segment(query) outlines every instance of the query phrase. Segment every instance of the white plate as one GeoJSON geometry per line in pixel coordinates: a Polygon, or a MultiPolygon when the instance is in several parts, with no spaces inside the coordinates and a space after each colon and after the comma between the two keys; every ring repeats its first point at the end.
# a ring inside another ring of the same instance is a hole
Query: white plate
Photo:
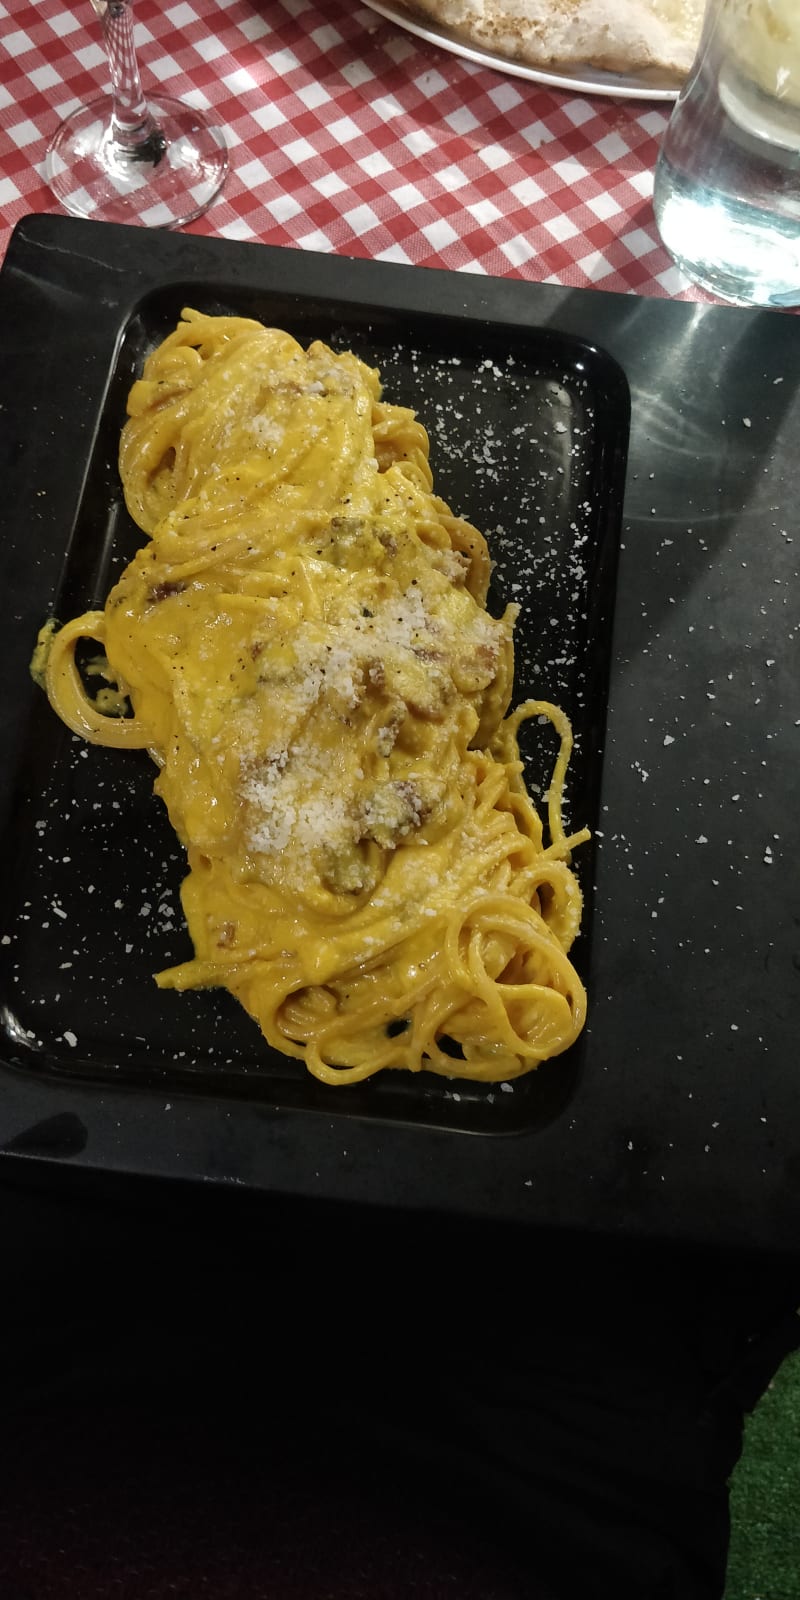
{"type": "Polygon", "coordinates": [[[604,95],[619,99],[662,101],[675,101],[680,90],[664,73],[616,74],[584,64],[572,74],[530,65],[468,44],[447,28],[429,19],[422,20],[409,13],[402,4],[395,4],[390,0],[363,0],[369,8],[394,24],[424,40],[479,65],[553,88],[591,95],[604,95]]]}

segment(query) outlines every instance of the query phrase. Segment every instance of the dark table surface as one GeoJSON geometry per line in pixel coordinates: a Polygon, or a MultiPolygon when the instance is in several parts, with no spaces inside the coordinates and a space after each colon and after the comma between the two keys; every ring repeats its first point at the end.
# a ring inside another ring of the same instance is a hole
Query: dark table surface
{"type": "Polygon", "coordinates": [[[596,345],[620,363],[631,389],[632,415],[598,820],[588,1026],[575,1083],[564,1107],[531,1129],[496,1137],[448,1127],[374,1116],[319,1098],[287,1108],[255,1096],[210,1093],[186,1079],[115,1086],[55,1072],[31,1050],[13,1015],[13,929],[7,930],[4,1061],[0,1068],[0,1172],[12,1176],[23,1164],[241,1186],[279,1195],[637,1239],[789,1251],[800,1235],[799,1055],[800,905],[797,870],[800,707],[796,506],[800,487],[800,325],[792,317],[438,273],[39,217],[20,225],[0,278],[4,359],[0,378],[3,490],[1,541],[7,634],[0,682],[6,862],[10,871],[22,810],[37,803],[17,778],[36,713],[26,676],[32,638],[54,594],[121,327],[142,297],[166,284],[222,282],[230,297],[264,291],[462,318],[469,329],[554,329],[596,345]],[[58,429],[44,438],[35,421],[61,383],[58,429]]]}

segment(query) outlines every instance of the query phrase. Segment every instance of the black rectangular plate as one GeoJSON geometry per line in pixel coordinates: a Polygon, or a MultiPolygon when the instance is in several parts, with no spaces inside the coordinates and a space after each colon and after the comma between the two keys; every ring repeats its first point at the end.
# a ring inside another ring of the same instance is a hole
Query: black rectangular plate
{"type": "Polygon", "coordinates": [[[260,1193],[644,1238],[795,1251],[800,1234],[800,629],[797,618],[800,480],[800,318],[362,262],[41,216],[19,224],[0,275],[0,555],[5,627],[0,663],[0,813],[5,914],[0,932],[0,1176],[27,1170],[55,1181],[64,1162],[111,1185],[119,1174],[239,1185],[260,1193]],[[577,1051],[495,1093],[395,1073],[359,1091],[326,1091],[264,1048],[245,1017],[223,995],[157,996],[150,973],[182,947],[176,895],[182,862],[153,798],[147,761],[73,744],[27,677],[32,643],[43,615],[102,600],[132,535],[121,513],[114,458],[125,389],[146,345],[162,335],[184,300],[245,310],[353,345],[383,366],[389,392],[416,405],[431,430],[435,471],[443,491],[496,540],[498,593],[524,602],[517,694],[548,688],[573,714],[581,738],[568,796],[571,822],[598,821],[592,847],[577,854],[590,911],[575,953],[589,982],[589,1020],[577,1051]],[[625,431],[625,382],[631,391],[631,426],[616,590],[612,580],[625,431]],[[558,662],[543,623],[552,615],[564,644],[558,662]]]}
{"type": "MultiPolygon", "coordinates": [[[[304,344],[319,338],[380,368],[386,399],[414,407],[430,433],[436,490],[487,535],[495,564],[489,608],[499,614],[510,600],[522,606],[516,638],[516,701],[531,696],[558,702],[570,715],[577,740],[568,788],[568,813],[579,825],[596,823],[617,553],[629,425],[628,385],[613,359],[571,336],[533,329],[475,328],[460,316],[436,317],[420,309],[380,308],[279,288],[232,288],[210,275],[148,292],[115,329],[109,382],[94,414],[86,471],[74,506],[63,493],[57,457],[39,488],[62,503],[64,562],[52,604],[60,621],[104,603],[110,588],[143,540],[123,505],[116,462],[128,391],[149,352],[171,332],[187,304],[207,313],[243,315],[288,330],[304,344]]],[[[123,1085],[148,1084],[215,1096],[247,1095],[279,1107],[493,1134],[528,1129],[563,1110],[575,1086],[582,1047],[515,1083],[514,1089],[396,1071],[339,1091],[321,1086],[296,1063],[268,1047],[252,1021],[225,992],[205,990],[178,996],[156,990],[152,973],[192,955],[178,899],[185,862],[162,807],[152,796],[154,769],[146,754],[90,749],[59,726],[41,698],[31,705],[6,855],[14,865],[3,887],[2,922],[12,940],[2,981],[3,1055],[20,1070],[123,1085]]],[[[545,793],[557,745],[551,733],[529,723],[522,744],[530,748],[529,784],[539,798],[545,793]]],[[[585,884],[586,909],[578,959],[588,980],[592,851],[586,847],[578,865],[585,884]]],[[[49,390],[49,407],[63,407],[67,395],[49,390]]]]}

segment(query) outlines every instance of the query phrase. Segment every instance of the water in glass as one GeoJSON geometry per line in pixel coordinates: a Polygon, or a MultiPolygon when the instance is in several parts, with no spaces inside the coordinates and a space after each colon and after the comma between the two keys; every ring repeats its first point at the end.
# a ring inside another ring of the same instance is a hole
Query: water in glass
{"type": "Polygon", "coordinates": [[[663,242],[681,268],[695,281],[726,299],[739,303],[787,307],[800,304],[800,0],[710,0],[701,44],[693,72],[673,112],[657,163],[654,197],[656,219],[663,242]]]}

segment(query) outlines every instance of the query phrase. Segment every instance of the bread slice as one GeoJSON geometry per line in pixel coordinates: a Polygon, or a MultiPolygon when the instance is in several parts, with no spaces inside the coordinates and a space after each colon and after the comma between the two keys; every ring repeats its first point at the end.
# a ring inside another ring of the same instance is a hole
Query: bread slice
{"type": "Polygon", "coordinates": [[[581,64],[620,73],[645,72],[653,68],[682,80],[688,75],[699,42],[704,0],[413,0],[408,9],[434,19],[464,41],[505,58],[555,70],[581,64]]]}

